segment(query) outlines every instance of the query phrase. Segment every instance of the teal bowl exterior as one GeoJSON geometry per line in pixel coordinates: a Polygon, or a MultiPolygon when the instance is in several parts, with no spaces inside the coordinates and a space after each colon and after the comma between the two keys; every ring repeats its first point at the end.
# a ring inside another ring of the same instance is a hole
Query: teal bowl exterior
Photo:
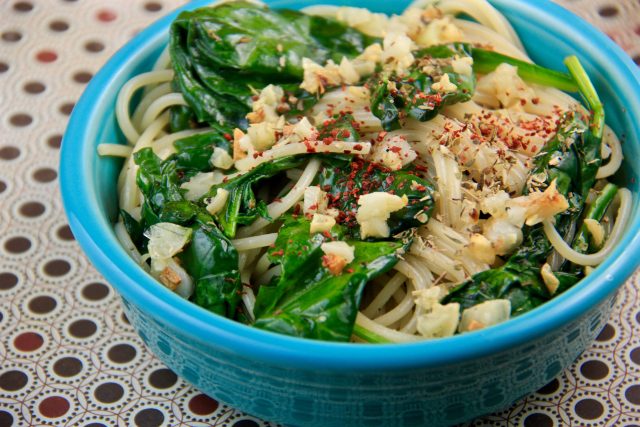
{"type": "MultiPolygon", "coordinates": [[[[60,175],[64,204],[73,233],[91,261],[122,296],[127,316],[148,347],[174,371],[202,391],[227,404],[256,416],[290,425],[327,426],[450,425],[501,409],[541,387],[570,365],[606,324],[617,290],[637,267],[640,250],[638,199],[640,144],[640,79],[636,67],[613,42],[580,19],[546,0],[493,0],[493,4],[507,16],[517,30],[534,61],[561,70],[564,55],[578,54],[604,100],[609,124],[623,137],[626,160],[619,181],[634,192],[633,218],[614,254],[578,285],[538,309],[490,329],[430,342],[392,345],[358,345],[320,342],[289,337],[254,329],[210,313],[186,301],[159,285],[131,260],[117,242],[112,227],[117,211],[116,178],[120,163],[110,158],[99,158],[95,148],[100,141],[124,140],[118,131],[113,110],[117,92],[129,77],[149,69],[167,40],[167,30],[176,12],[162,19],[134,38],[96,75],[75,108],[62,144],[60,175]]],[[[377,12],[399,12],[407,6],[408,0],[391,1],[346,1],[346,5],[365,6],[377,12]]],[[[313,3],[309,1],[269,1],[270,6],[300,8],[313,3]]],[[[210,2],[197,0],[186,7],[192,9],[210,2]]]]}

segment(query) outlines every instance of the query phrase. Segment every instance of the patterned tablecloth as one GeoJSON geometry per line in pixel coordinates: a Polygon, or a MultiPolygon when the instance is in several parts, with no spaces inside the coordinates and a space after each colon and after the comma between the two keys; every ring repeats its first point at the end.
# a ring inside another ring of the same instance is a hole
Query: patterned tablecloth
{"type": "MultiPolygon", "coordinates": [[[[197,392],[163,365],[145,347],[123,315],[118,297],[88,262],[73,238],[63,213],[57,183],[57,167],[61,139],[69,115],[87,82],[106,60],[137,31],[185,1],[177,0],[136,1],[122,0],[2,0],[0,8],[0,427],[33,425],[78,426],[222,426],[247,427],[265,424],[197,392]]],[[[516,403],[508,410],[475,421],[472,425],[577,426],[624,426],[640,424],[640,276],[636,273],[620,293],[613,316],[594,344],[569,369],[538,392],[516,403]]],[[[619,44],[640,64],[640,2],[636,0],[561,0],[562,4],[597,25],[619,44]]]]}

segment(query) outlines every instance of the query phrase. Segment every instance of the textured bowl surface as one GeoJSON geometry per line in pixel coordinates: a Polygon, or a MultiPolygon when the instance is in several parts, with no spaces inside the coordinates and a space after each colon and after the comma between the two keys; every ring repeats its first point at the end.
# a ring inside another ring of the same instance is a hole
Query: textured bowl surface
{"type": "MultiPolygon", "coordinates": [[[[287,337],[253,329],[212,314],[184,300],[154,281],[128,257],[113,235],[112,224],[118,210],[115,185],[120,162],[97,156],[96,145],[103,141],[124,140],[117,129],[113,110],[118,90],[133,75],[148,70],[168,39],[168,28],[175,12],[145,30],[114,56],[93,79],[74,110],[62,146],[60,177],[64,203],[73,233],[95,266],[123,297],[127,315],[149,348],[177,373],[211,396],[256,416],[293,425],[448,425],[501,409],[517,399],[536,390],[557,375],[583,351],[606,322],[616,290],[638,265],[639,238],[638,191],[640,163],[627,160],[619,181],[634,191],[634,216],[623,239],[613,255],[585,280],[539,309],[487,330],[430,342],[381,346],[326,343],[287,337]]],[[[576,53],[585,65],[606,105],[607,121],[623,138],[626,159],[640,158],[640,79],[635,66],[613,42],[580,19],[546,0],[493,0],[493,4],[505,14],[517,30],[534,61],[561,70],[564,56],[576,53]]],[[[402,11],[409,1],[353,1],[346,3],[388,13],[402,11]]],[[[313,3],[309,1],[267,1],[273,7],[301,8],[313,3]]],[[[203,6],[209,1],[194,1],[187,8],[203,6]]]]}

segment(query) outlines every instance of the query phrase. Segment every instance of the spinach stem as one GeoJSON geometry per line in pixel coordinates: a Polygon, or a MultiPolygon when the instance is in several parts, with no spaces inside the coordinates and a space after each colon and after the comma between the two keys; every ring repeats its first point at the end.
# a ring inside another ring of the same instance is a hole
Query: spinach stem
{"type": "Polygon", "coordinates": [[[604,125],[604,108],[591,81],[579,60],[576,56],[570,56],[563,60],[571,75],[578,86],[580,94],[584,97],[590,110],[592,115],[591,120],[591,130],[596,138],[601,139],[603,135],[604,125]]]}
{"type": "Polygon", "coordinates": [[[474,47],[471,51],[474,62],[473,67],[474,71],[481,74],[486,74],[496,69],[500,64],[505,63],[518,67],[518,75],[527,82],[556,88],[564,91],[575,92],[579,89],[573,78],[569,75],[565,73],[543,67],[492,51],[474,47]]]}
{"type": "Polygon", "coordinates": [[[353,330],[353,334],[359,338],[369,343],[383,344],[384,343],[390,343],[391,341],[355,323],[353,330]]]}
{"type": "MultiPolygon", "coordinates": [[[[591,219],[601,221],[606,211],[612,202],[619,188],[614,184],[608,183],[601,191],[600,193],[586,211],[584,219],[591,219]]],[[[572,246],[577,252],[586,253],[590,247],[590,234],[587,228],[583,223],[578,233],[575,238],[572,246]]]]}

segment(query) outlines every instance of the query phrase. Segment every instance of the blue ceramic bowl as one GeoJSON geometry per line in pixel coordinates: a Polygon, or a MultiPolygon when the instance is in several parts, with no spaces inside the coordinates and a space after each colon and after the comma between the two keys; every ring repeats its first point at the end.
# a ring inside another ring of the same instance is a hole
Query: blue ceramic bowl
{"type": "MultiPolygon", "coordinates": [[[[153,24],[120,50],[93,79],[75,108],[62,145],[60,176],[64,203],[73,233],[94,265],[122,296],[126,314],[148,347],[174,371],[202,391],[231,406],[266,419],[293,425],[337,426],[352,425],[443,425],[461,422],[500,409],[543,386],[568,366],[591,342],[606,322],[617,290],[637,266],[640,249],[638,204],[639,162],[626,160],[619,181],[634,191],[633,219],[615,253],[584,281],[538,309],[490,329],[434,341],[399,345],[360,345],[320,342],[273,334],[222,318],[186,301],[160,285],[132,261],[116,240],[112,226],[117,214],[116,179],[121,162],[97,156],[96,147],[100,141],[122,140],[114,115],[114,103],[119,89],[130,77],[149,69],[167,40],[174,13],[153,24]]],[[[590,74],[606,106],[608,123],[623,137],[626,159],[640,159],[640,75],[631,60],[608,38],[572,14],[546,0],[493,0],[493,4],[510,19],[534,60],[546,66],[561,69],[564,56],[577,53],[590,74]]],[[[352,1],[345,3],[387,13],[402,11],[410,1],[352,1]]],[[[273,7],[299,8],[310,5],[311,1],[267,1],[273,7]]],[[[195,1],[186,8],[201,7],[210,1],[195,1]]]]}

